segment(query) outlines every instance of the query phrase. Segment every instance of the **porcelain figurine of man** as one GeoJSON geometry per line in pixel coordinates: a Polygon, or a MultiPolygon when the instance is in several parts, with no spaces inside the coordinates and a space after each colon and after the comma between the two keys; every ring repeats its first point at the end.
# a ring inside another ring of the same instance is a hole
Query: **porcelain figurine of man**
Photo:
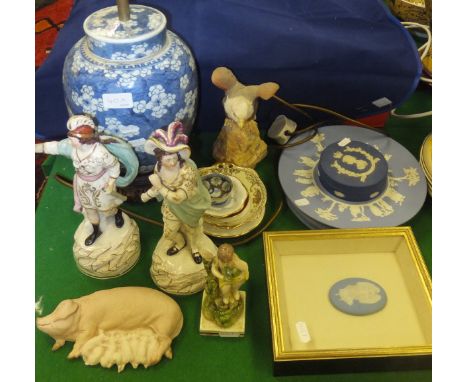
{"type": "MultiPolygon", "coordinates": [[[[74,204],[74,211],[82,213],[92,228],[90,233],[85,236],[83,242],[79,242],[84,231],[89,231],[84,227],[75,234],[75,258],[80,247],[86,252],[93,249],[105,229],[113,224],[113,231],[121,229],[129,218],[125,219],[119,207],[127,198],[116,191],[117,185],[122,186],[128,185],[136,176],[138,167],[138,161],[131,147],[123,141],[113,137],[100,137],[96,130],[96,126],[92,118],[86,115],[74,115],[67,121],[68,136],[66,140],[36,144],[36,152],[57,155],[63,155],[71,158],[75,171],[73,182],[74,204]],[[120,177],[120,161],[125,164],[126,176],[120,177]]],[[[131,231],[138,230],[136,224],[132,221],[135,226],[131,231]]],[[[98,265],[94,264],[93,270],[98,265]]]]}

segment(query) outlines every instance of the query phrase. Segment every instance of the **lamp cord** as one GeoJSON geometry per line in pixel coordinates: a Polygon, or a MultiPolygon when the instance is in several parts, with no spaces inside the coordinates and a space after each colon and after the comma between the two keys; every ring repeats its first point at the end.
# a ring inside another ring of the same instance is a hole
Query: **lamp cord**
{"type": "MultiPolygon", "coordinates": [[[[247,243],[251,241],[260,235],[269,228],[269,227],[277,217],[281,211],[284,204],[282,197],[276,206],[274,211],[271,217],[258,229],[252,234],[240,240],[231,243],[231,245],[236,246],[241,245],[247,243]]],[[[129,216],[136,219],[143,221],[156,226],[163,227],[163,223],[157,220],[150,218],[144,216],[134,212],[122,207],[119,208],[129,216]]],[[[67,187],[72,188],[73,186],[72,181],[63,176],[59,174],[55,174],[54,177],[59,183],[67,187]]],[[[219,241],[221,238],[214,237],[216,241],[219,241]]]]}
{"type": "MultiPolygon", "coordinates": [[[[388,135],[383,131],[361,122],[357,120],[327,108],[311,104],[291,103],[278,96],[274,95],[273,98],[277,101],[289,108],[307,117],[310,121],[314,121],[314,118],[308,113],[301,109],[311,109],[335,116],[336,117],[344,122],[350,122],[361,128],[365,128],[379,133],[383,135],[388,135]]],[[[295,136],[312,130],[311,134],[293,143],[287,143],[282,145],[276,144],[271,144],[268,146],[279,149],[284,149],[294,147],[302,144],[313,139],[318,132],[318,129],[323,126],[330,124],[330,121],[324,121],[310,124],[306,128],[299,129],[291,133],[286,132],[285,134],[291,136],[295,136]]]]}
{"type": "MultiPolygon", "coordinates": [[[[431,47],[432,41],[432,34],[429,26],[418,23],[412,22],[402,22],[402,24],[407,30],[417,29],[424,30],[427,36],[427,41],[417,49],[420,55],[421,62],[426,57],[431,47]]],[[[425,112],[412,114],[398,114],[395,109],[391,110],[391,116],[402,119],[414,119],[432,116],[432,111],[425,112]]],[[[421,76],[420,79],[423,82],[427,83],[432,86],[432,78],[421,76]]]]}

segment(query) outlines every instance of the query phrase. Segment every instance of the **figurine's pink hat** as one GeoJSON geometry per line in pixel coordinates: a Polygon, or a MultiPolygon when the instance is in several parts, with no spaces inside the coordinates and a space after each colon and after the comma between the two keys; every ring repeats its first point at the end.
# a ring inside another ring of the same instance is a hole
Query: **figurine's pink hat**
{"type": "Polygon", "coordinates": [[[190,147],[187,145],[188,141],[188,137],[183,132],[184,130],[182,122],[176,121],[168,125],[167,131],[160,129],[155,130],[147,140],[144,146],[145,152],[153,156],[156,148],[168,153],[179,153],[184,158],[190,157],[190,147]]]}

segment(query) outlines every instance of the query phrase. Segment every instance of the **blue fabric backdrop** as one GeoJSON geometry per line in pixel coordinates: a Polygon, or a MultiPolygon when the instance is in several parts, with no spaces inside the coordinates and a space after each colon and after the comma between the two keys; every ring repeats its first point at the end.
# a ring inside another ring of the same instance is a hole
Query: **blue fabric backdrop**
{"type": "MultiPolygon", "coordinates": [[[[422,70],[416,47],[410,35],[390,13],[383,2],[378,0],[138,0],[129,2],[156,7],[166,14],[169,29],[181,36],[190,46],[198,63],[200,78],[200,101],[196,129],[217,130],[222,126],[224,115],[221,104],[223,92],[212,85],[210,79],[212,70],[218,66],[226,66],[232,69],[241,82],[249,84],[273,81],[280,84],[278,95],[292,102],[311,103],[330,108],[350,116],[359,117],[382,112],[399,105],[411,94],[417,85],[422,70]],[[394,103],[380,108],[371,103],[384,96],[394,103]]],[[[87,16],[98,9],[115,4],[115,0],[76,0],[69,19],[59,34],[52,52],[36,74],[36,136],[43,139],[55,139],[65,136],[67,115],[61,82],[63,62],[68,51],[84,34],[82,24],[87,16]]],[[[260,103],[258,116],[259,126],[268,127],[275,117],[286,110],[272,100],[260,103]]]]}

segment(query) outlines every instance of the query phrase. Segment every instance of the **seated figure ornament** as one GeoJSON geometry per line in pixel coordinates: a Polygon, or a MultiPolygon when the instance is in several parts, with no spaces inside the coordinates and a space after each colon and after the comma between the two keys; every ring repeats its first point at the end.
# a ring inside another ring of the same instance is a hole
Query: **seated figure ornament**
{"type": "Polygon", "coordinates": [[[217,87],[225,91],[225,96],[223,100],[223,105],[226,116],[224,124],[213,146],[213,157],[218,162],[227,162],[243,167],[254,168],[267,155],[267,144],[261,139],[256,120],[256,114],[258,99],[268,100],[275,95],[279,88],[278,84],[271,82],[265,83],[258,85],[245,85],[239,82],[230,69],[223,67],[217,67],[212,74],[212,83],[217,87]]]}
{"type": "Polygon", "coordinates": [[[202,304],[202,311],[200,323],[200,332],[207,335],[218,334],[221,336],[243,336],[245,331],[245,313],[246,293],[238,289],[249,279],[249,272],[248,265],[245,261],[241,260],[235,252],[233,246],[225,243],[220,245],[218,249],[217,256],[213,258],[211,262],[205,263],[208,275],[207,281],[203,295],[202,304]]]}
{"type": "Polygon", "coordinates": [[[54,155],[61,155],[71,158],[75,171],[73,182],[74,211],[84,214],[84,219],[75,233],[73,251],[76,263],[80,271],[92,277],[99,278],[117,277],[129,271],[138,261],[140,253],[140,243],[139,230],[135,221],[121,211],[118,207],[127,199],[117,191],[117,186],[124,187],[132,182],[138,171],[138,160],[131,146],[119,138],[98,134],[93,119],[86,115],[74,115],[67,121],[68,138],[63,140],[36,144],[36,153],[44,153],[54,155]],[[120,176],[121,162],[125,167],[125,176],[120,176]]]}
{"type": "Polygon", "coordinates": [[[203,289],[206,279],[206,272],[203,265],[203,260],[208,261],[216,254],[217,249],[213,242],[203,233],[203,214],[211,205],[211,198],[206,188],[202,182],[196,165],[190,158],[190,148],[188,144],[188,138],[183,132],[183,126],[181,122],[175,121],[168,126],[167,131],[160,129],[155,130],[145,144],[145,152],[156,156],[156,163],[154,173],[149,177],[152,187],[146,192],[141,195],[142,202],[146,202],[152,198],[162,201],[162,213],[164,225],[163,233],[153,253],[151,271],[151,275],[157,286],[169,293],[182,295],[195,293],[203,289]]]}

